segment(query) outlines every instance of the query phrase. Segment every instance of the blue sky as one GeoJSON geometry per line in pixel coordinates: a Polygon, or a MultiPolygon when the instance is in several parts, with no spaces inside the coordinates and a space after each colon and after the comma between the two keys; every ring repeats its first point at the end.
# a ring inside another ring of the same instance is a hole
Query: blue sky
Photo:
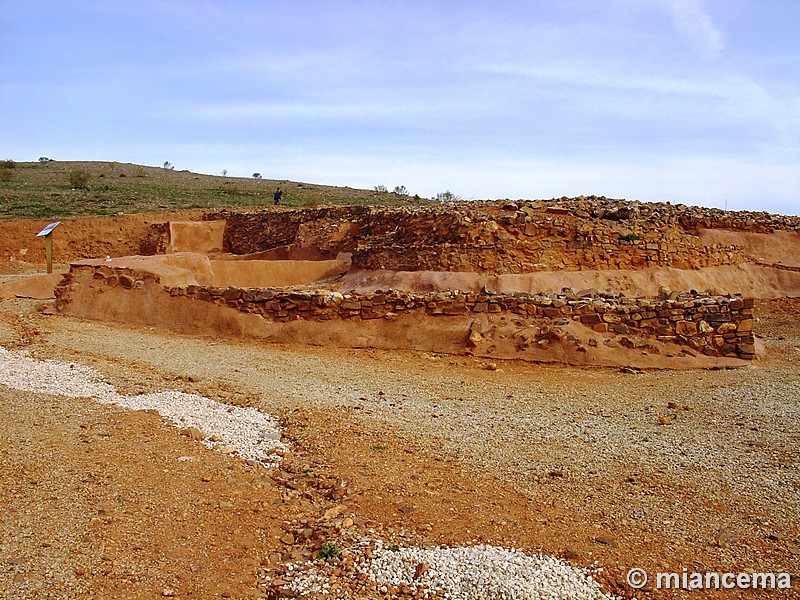
{"type": "Polygon", "coordinates": [[[800,1],[796,0],[352,1],[139,0],[61,1],[17,0],[0,2],[0,158],[115,161],[159,165],[168,160],[178,169],[246,177],[257,171],[267,178],[361,187],[406,185],[410,193],[428,197],[447,190],[466,198],[544,198],[593,194],[624,198],[800,214],[800,1]]]}

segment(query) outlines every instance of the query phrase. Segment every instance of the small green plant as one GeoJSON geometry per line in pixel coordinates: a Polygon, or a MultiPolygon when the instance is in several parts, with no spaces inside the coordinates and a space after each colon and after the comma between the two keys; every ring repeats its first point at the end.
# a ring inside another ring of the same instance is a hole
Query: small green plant
{"type": "Polygon", "coordinates": [[[637,234],[633,233],[630,233],[619,236],[621,241],[631,242],[636,241],[642,239],[637,234]]]}
{"type": "Polygon", "coordinates": [[[73,189],[84,190],[89,188],[90,175],[86,171],[80,170],[74,170],[68,173],[67,178],[70,185],[73,189]]]}
{"type": "Polygon", "coordinates": [[[399,547],[397,544],[393,544],[393,545],[388,546],[388,550],[392,552],[397,552],[399,551],[399,547]]]}
{"type": "Polygon", "coordinates": [[[319,558],[323,560],[328,560],[336,557],[339,555],[340,549],[337,544],[330,542],[325,542],[320,550],[319,558]]]}
{"type": "Polygon", "coordinates": [[[372,446],[372,448],[373,451],[381,451],[386,449],[388,447],[385,445],[376,445],[372,446]]]}

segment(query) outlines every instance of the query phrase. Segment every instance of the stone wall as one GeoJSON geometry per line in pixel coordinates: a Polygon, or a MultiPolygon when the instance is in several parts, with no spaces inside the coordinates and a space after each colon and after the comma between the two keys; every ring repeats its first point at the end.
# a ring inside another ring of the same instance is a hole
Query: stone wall
{"type": "Polygon", "coordinates": [[[556,327],[541,327],[538,339],[524,339],[520,343],[538,343],[557,334],[557,326],[576,321],[596,332],[617,334],[622,345],[635,346],[637,337],[685,345],[706,355],[751,359],[755,353],[753,331],[753,300],[749,298],[673,293],[667,298],[621,298],[589,291],[577,295],[568,290],[556,295],[443,292],[425,294],[396,291],[357,294],[271,289],[216,288],[204,286],[169,287],[169,294],[176,296],[187,296],[249,313],[254,313],[274,321],[347,319],[351,320],[394,319],[402,312],[412,311],[429,317],[492,313],[508,313],[550,323],[556,327]]]}
{"type": "MultiPolygon", "coordinates": [[[[695,229],[720,223],[712,208],[704,213],[665,211],[658,206],[596,199],[584,200],[505,202],[461,202],[418,207],[336,207],[290,210],[269,210],[256,213],[216,213],[207,218],[226,219],[225,250],[237,254],[249,254],[290,247],[301,258],[333,258],[340,252],[351,253],[354,269],[458,271],[493,275],[542,271],[617,270],[663,267],[691,269],[744,263],[750,258],[737,246],[703,243],[695,229]]],[[[791,226],[790,217],[780,217],[773,225],[787,228],[791,226]]],[[[729,224],[745,226],[749,219],[728,219],[729,224]]]]}
{"type": "MultiPolygon", "coordinates": [[[[171,297],[183,297],[259,316],[269,321],[284,322],[299,320],[356,322],[377,319],[394,320],[403,312],[434,319],[441,316],[479,316],[483,314],[505,314],[512,318],[522,317],[539,325],[535,331],[530,330],[516,342],[521,346],[536,344],[543,348],[551,341],[568,335],[563,326],[576,322],[599,334],[608,334],[624,346],[632,348],[646,345],[646,340],[675,343],[710,356],[722,356],[750,360],[755,353],[753,331],[753,300],[748,298],[667,292],[656,298],[633,298],[599,293],[593,290],[576,293],[566,289],[559,294],[546,295],[523,293],[512,294],[447,292],[417,293],[392,290],[360,294],[344,294],[320,291],[293,291],[280,288],[264,289],[188,285],[164,288],[171,297]]],[[[158,275],[129,268],[115,268],[103,265],[74,265],[56,291],[56,309],[63,310],[70,301],[72,287],[82,280],[102,291],[117,288],[135,291],[158,281],[158,275]]],[[[470,341],[476,345],[480,342],[482,331],[470,331],[470,341]]]]}

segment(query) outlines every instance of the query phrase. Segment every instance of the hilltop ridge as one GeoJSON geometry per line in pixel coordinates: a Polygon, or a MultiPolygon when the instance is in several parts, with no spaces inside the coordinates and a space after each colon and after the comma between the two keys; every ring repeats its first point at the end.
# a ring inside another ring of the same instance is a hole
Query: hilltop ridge
{"type": "Polygon", "coordinates": [[[682,214],[689,220],[711,220],[717,223],[734,222],[736,228],[758,227],[759,231],[772,227],[796,229],[800,217],[779,215],[761,211],[733,211],[690,205],[607,198],[593,195],[573,198],[476,200],[443,202],[414,195],[405,195],[392,192],[300,182],[273,178],[238,177],[203,174],[170,168],[104,161],[68,161],[18,162],[7,160],[0,164],[0,220],[62,218],[86,216],[102,216],[196,209],[250,209],[272,205],[272,194],[279,185],[283,191],[283,205],[291,207],[312,207],[332,205],[377,206],[456,206],[460,204],[474,206],[487,202],[530,202],[559,206],[579,217],[592,216],[612,220],[630,213],[639,218],[661,219],[667,217],[676,220],[682,214]],[[87,174],[76,188],[69,175],[76,173],[87,174]]]}

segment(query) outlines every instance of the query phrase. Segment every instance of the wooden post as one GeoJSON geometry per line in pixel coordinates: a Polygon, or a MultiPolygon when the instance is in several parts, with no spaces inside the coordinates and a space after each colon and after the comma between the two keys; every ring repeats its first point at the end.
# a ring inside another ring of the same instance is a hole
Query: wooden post
{"type": "Polygon", "coordinates": [[[47,269],[47,273],[50,274],[52,273],[52,231],[43,237],[45,238],[46,261],[47,269]]]}
{"type": "Polygon", "coordinates": [[[56,222],[48,225],[41,231],[37,235],[37,237],[44,237],[45,244],[47,271],[48,275],[52,273],[52,235],[53,231],[61,222],[56,222]]]}

